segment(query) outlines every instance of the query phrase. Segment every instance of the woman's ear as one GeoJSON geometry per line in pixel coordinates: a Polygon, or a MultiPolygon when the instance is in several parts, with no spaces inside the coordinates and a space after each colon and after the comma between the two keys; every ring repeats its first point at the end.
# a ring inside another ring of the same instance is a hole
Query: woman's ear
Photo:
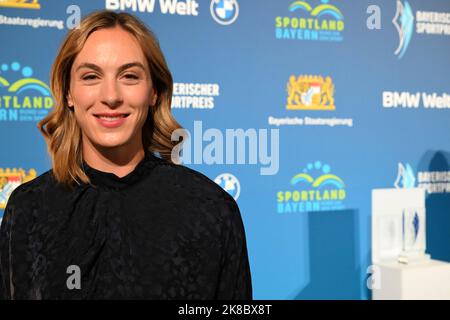
{"type": "Polygon", "coordinates": [[[151,98],[151,105],[152,107],[155,106],[158,96],[157,92],[155,91],[154,91],[151,98]]]}
{"type": "Polygon", "coordinates": [[[66,97],[67,103],[69,108],[73,108],[74,106],[73,100],[69,92],[66,97]]]}

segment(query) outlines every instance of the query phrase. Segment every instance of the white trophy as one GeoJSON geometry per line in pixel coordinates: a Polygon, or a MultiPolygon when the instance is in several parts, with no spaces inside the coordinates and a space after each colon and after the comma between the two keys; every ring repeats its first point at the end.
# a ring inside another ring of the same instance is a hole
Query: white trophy
{"type": "Polygon", "coordinates": [[[372,290],[372,299],[376,300],[395,299],[450,299],[450,263],[431,259],[430,255],[426,253],[426,214],[425,205],[426,191],[422,188],[415,188],[415,176],[410,164],[399,164],[398,176],[394,184],[396,188],[372,190],[372,275],[368,284],[372,290]]]}
{"type": "Polygon", "coordinates": [[[425,234],[426,230],[425,209],[425,190],[420,188],[411,188],[407,189],[373,189],[372,196],[372,259],[374,263],[383,262],[391,262],[396,261],[406,264],[430,259],[430,255],[426,254],[426,238],[425,234]]]}

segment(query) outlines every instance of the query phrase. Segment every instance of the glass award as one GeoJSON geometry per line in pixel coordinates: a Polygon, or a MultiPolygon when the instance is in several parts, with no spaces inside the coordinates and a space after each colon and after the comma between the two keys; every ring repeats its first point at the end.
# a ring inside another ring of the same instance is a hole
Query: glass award
{"type": "Polygon", "coordinates": [[[377,220],[377,230],[378,247],[380,259],[385,260],[393,260],[397,259],[398,254],[402,249],[402,221],[400,216],[393,213],[385,213],[379,215],[377,220]]]}
{"type": "Polygon", "coordinates": [[[426,254],[426,239],[425,235],[426,225],[425,189],[421,188],[408,188],[396,189],[390,188],[388,189],[376,189],[372,190],[372,259],[373,263],[411,263],[417,261],[429,260],[430,256],[426,254]]]}
{"type": "Polygon", "coordinates": [[[402,249],[397,260],[402,263],[407,263],[417,261],[427,260],[431,257],[425,253],[426,248],[425,227],[425,208],[404,208],[401,215],[402,221],[402,249]]]}

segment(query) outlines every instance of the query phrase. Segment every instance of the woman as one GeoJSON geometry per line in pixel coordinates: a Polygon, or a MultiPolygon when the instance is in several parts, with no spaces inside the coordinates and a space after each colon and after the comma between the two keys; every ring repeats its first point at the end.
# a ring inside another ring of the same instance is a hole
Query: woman
{"type": "Polygon", "coordinates": [[[55,101],[55,109],[37,125],[46,139],[53,169],[15,189],[10,197],[5,211],[0,234],[0,297],[10,299],[252,299],[252,288],[244,228],[237,204],[232,197],[204,175],[171,161],[172,132],[180,127],[170,113],[173,80],[157,41],[144,24],[129,14],[100,11],[87,16],[76,29],[70,30],[51,69],[51,86],[55,101]]]}

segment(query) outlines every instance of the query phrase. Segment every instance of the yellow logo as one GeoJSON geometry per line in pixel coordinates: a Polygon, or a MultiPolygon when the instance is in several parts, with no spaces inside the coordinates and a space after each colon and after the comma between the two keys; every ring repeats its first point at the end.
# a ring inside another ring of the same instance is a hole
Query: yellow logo
{"type": "Polygon", "coordinates": [[[36,178],[36,170],[30,168],[27,175],[25,170],[20,168],[21,169],[13,168],[15,169],[5,168],[7,169],[0,168],[0,209],[5,209],[6,207],[7,201],[13,190],[21,184],[29,181],[36,178]]]}
{"type": "Polygon", "coordinates": [[[305,75],[301,75],[297,78],[292,74],[287,85],[287,89],[288,95],[286,108],[290,110],[335,110],[334,99],[334,85],[331,78],[328,75],[325,79],[321,76],[305,75]]]}
{"type": "Polygon", "coordinates": [[[0,0],[0,7],[8,7],[17,8],[36,9],[40,9],[40,5],[38,0],[0,0]]]}

